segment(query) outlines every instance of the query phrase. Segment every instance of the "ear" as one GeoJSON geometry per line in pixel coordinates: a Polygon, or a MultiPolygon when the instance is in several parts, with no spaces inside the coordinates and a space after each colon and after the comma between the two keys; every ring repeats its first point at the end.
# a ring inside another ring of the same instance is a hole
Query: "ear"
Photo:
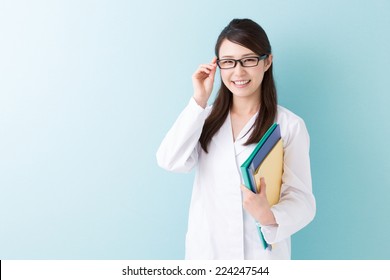
{"type": "Polygon", "coordinates": [[[273,55],[271,54],[264,60],[265,66],[265,72],[271,67],[273,59],[273,55]]]}

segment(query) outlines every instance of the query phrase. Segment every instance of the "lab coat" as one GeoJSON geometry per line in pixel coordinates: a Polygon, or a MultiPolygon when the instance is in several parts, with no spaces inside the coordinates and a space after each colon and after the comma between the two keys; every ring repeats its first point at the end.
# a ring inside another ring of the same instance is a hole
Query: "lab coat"
{"type": "Polygon", "coordinates": [[[188,226],[185,255],[185,259],[291,259],[291,235],[303,228],[314,218],[316,208],[312,188],[309,153],[309,137],[303,120],[285,108],[278,106],[276,121],[280,126],[284,150],[284,168],[280,201],[271,208],[278,226],[261,226],[261,230],[267,243],[273,244],[272,248],[264,249],[259,237],[256,222],[252,216],[243,209],[240,186],[243,182],[240,167],[254,149],[255,144],[244,145],[250,135],[250,131],[257,115],[253,116],[238,135],[235,142],[233,138],[230,113],[221,128],[212,138],[207,153],[201,148],[199,140],[205,120],[211,111],[211,106],[204,109],[197,104],[193,97],[189,102],[163,140],[157,152],[157,163],[164,169],[176,172],[189,172],[196,167],[196,172],[189,212],[188,226]]]}

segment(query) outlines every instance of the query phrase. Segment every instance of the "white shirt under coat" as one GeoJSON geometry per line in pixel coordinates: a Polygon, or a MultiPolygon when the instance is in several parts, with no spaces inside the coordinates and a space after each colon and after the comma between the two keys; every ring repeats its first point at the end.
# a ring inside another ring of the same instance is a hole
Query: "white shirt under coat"
{"type": "Polygon", "coordinates": [[[278,226],[261,226],[262,231],[267,243],[273,244],[272,250],[264,249],[259,237],[254,218],[243,209],[240,186],[243,182],[240,167],[254,149],[255,144],[244,146],[249,136],[248,130],[252,127],[257,114],[252,117],[239,134],[235,142],[233,138],[230,113],[221,128],[213,137],[209,145],[207,154],[201,147],[199,141],[204,123],[211,110],[211,105],[205,109],[198,105],[192,97],[189,102],[163,140],[157,152],[157,163],[164,169],[177,172],[189,172],[195,167],[196,173],[190,205],[185,255],[185,259],[291,259],[291,235],[303,228],[313,219],[316,211],[315,199],[312,193],[312,188],[309,153],[309,136],[303,120],[292,112],[278,105],[276,121],[280,126],[284,149],[284,169],[280,201],[271,208],[278,226]]]}

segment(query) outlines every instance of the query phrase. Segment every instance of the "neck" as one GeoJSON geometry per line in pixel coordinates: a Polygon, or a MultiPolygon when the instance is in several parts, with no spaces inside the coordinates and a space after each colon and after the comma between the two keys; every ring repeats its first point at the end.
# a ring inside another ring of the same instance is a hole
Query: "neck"
{"type": "Polygon", "coordinates": [[[231,109],[231,113],[241,115],[253,115],[260,110],[260,99],[258,95],[249,96],[245,97],[238,97],[233,95],[233,100],[231,109]]]}

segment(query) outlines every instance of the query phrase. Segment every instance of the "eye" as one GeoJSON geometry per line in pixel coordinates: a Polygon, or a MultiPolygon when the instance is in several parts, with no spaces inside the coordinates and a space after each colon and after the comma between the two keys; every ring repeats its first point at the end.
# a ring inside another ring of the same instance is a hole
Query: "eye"
{"type": "Polygon", "coordinates": [[[257,58],[255,57],[250,57],[242,59],[243,63],[253,64],[257,62],[257,58]]]}
{"type": "Polygon", "coordinates": [[[234,64],[234,60],[230,60],[226,59],[225,60],[221,60],[220,63],[220,65],[226,67],[235,65],[234,64]]]}

